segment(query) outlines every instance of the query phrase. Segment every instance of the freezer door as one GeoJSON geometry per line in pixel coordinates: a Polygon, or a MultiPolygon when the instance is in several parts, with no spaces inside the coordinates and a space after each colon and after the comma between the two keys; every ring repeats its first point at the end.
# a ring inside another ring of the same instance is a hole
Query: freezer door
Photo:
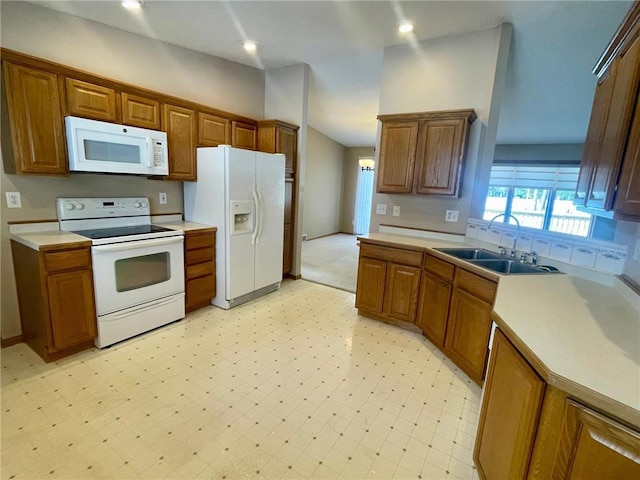
{"type": "MultiPolygon", "coordinates": [[[[231,235],[230,228],[226,229],[227,233],[225,237],[226,245],[226,263],[225,294],[227,301],[255,291],[254,272],[255,252],[252,240],[256,224],[254,220],[252,229],[242,233],[231,235]]],[[[227,222],[231,222],[231,213],[229,207],[233,201],[250,201],[252,205],[252,215],[255,219],[255,207],[253,203],[256,173],[255,162],[255,152],[251,151],[226,147],[228,149],[225,164],[226,173],[225,180],[225,193],[227,222]]]]}
{"type": "Polygon", "coordinates": [[[281,281],[282,277],[284,202],[284,173],[285,159],[283,154],[269,154],[256,152],[256,179],[259,202],[257,217],[258,229],[258,234],[256,238],[255,255],[255,288],[258,289],[281,281]]]}

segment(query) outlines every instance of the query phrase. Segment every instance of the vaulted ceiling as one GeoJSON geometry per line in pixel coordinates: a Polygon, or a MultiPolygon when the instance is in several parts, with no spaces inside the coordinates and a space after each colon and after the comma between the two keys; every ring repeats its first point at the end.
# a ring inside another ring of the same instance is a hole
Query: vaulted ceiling
{"type": "Polygon", "coordinates": [[[490,28],[505,22],[513,23],[514,31],[507,74],[507,85],[498,128],[498,143],[578,143],[584,141],[595,84],[592,68],[630,6],[629,1],[262,1],[168,1],[146,0],[138,13],[125,10],[118,1],[33,1],[37,4],[159,40],[266,70],[305,62],[311,66],[311,93],[308,124],[346,146],[374,146],[384,47],[490,28]],[[397,23],[404,18],[415,22],[415,31],[408,37],[397,34],[397,23]],[[248,38],[259,42],[257,55],[247,55],[240,43],[248,38]]]}

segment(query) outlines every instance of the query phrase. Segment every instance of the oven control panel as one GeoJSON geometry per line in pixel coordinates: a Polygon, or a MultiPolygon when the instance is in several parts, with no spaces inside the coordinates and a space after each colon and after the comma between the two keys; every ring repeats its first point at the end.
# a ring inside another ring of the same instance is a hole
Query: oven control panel
{"type": "Polygon", "coordinates": [[[136,216],[146,216],[150,215],[150,207],[148,197],[107,198],[103,197],[101,198],[58,198],[56,201],[58,220],[70,220],[125,217],[136,216]]]}

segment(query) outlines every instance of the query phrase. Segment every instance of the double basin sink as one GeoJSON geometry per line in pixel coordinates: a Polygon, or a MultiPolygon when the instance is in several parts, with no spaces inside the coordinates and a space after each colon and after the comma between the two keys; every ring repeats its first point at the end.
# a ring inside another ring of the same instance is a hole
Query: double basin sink
{"type": "Polygon", "coordinates": [[[488,269],[501,274],[536,274],[557,273],[557,268],[542,266],[541,267],[523,263],[505,257],[493,252],[487,250],[474,248],[435,248],[435,250],[468,262],[474,265],[488,269]]]}

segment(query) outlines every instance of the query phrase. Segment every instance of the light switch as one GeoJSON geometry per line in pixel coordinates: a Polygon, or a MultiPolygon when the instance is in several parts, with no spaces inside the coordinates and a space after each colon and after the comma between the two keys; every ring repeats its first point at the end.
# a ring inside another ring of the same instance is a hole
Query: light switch
{"type": "Polygon", "coordinates": [[[395,216],[400,216],[400,206],[393,206],[393,210],[392,215],[395,216]]]}
{"type": "Polygon", "coordinates": [[[376,207],[376,214],[381,215],[386,215],[387,205],[385,204],[377,204],[376,207]]]}
{"type": "Polygon", "coordinates": [[[167,199],[168,201],[167,194],[168,193],[159,193],[159,203],[162,204],[167,204],[167,199]]]}

